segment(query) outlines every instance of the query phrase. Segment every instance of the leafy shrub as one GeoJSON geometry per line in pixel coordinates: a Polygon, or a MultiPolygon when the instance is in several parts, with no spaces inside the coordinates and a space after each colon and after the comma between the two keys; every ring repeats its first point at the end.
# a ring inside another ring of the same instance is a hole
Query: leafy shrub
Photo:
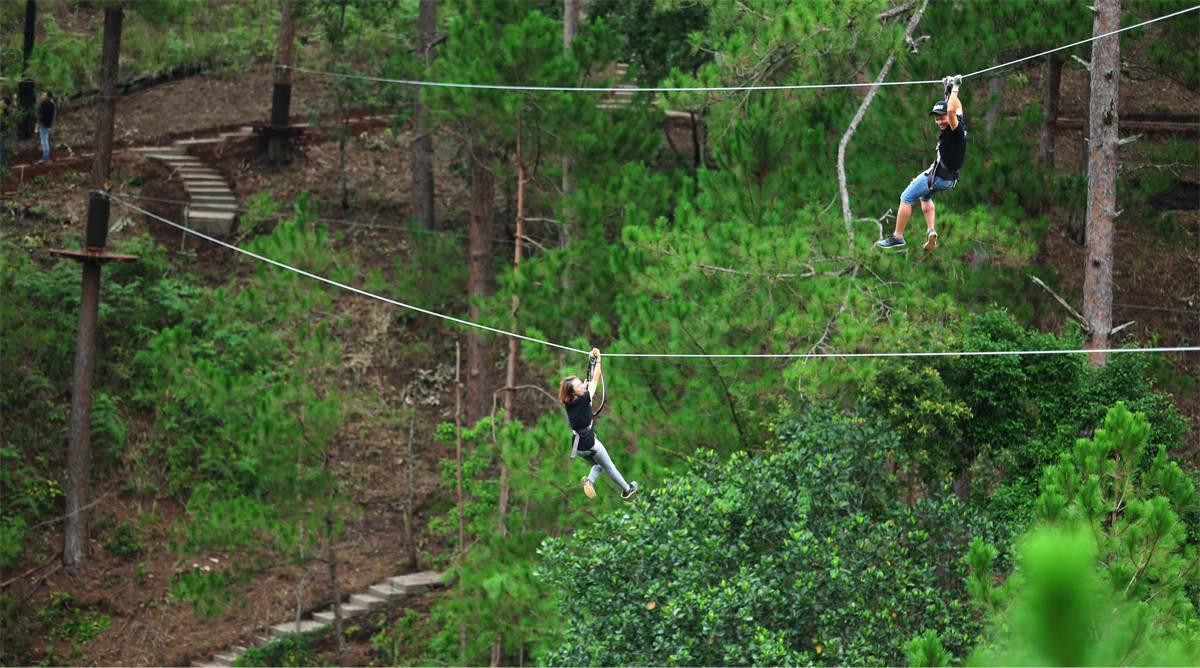
{"type": "Polygon", "coordinates": [[[237,657],[233,665],[237,667],[280,666],[295,667],[323,665],[313,647],[315,635],[311,633],[290,634],[276,638],[264,645],[250,648],[237,657]]]}
{"type": "Polygon", "coordinates": [[[1021,541],[1021,565],[999,593],[990,586],[989,558],[977,558],[980,546],[972,547],[972,592],[995,609],[987,639],[978,649],[976,662],[995,665],[1099,665],[1164,664],[1194,665],[1200,658],[1200,622],[1194,602],[1200,579],[1196,569],[1200,540],[1188,531],[1198,512],[1196,475],[1187,473],[1159,447],[1153,457],[1148,447],[1151,429],[1144,415],[1132,413],[1120,402],[1109,410],[1103,425],[1092,438],[1079,440],[1043,473],[1036,505],[1038,522],[1021,541]]]}
{"type": "Polygon", "coordinates": [[[112,531],[104,543],[105,548],[111,553],[124,557],[131,557],[140,554],[143,548],[134,530],[128,522],[121,522],[112,531]]]}
{"type": "Polygon", "coordinates": [[[968,513],[953,495],[943,492],[910,506],[902,502],[902,485],[885,471],[886,454],[898,445],[872,414],[835,415],[814,410],[785,423],[778,431],[774,454],[754,457],[738,452],[723,463],[710,453],[698,454],[686,474],[667,481],[632,508],[611,513],[567,538],[548,539],[543,546],[542,579],[561,588],[562,644],[546,658],[552,664],[728,665],[733,664],[897,664],[904,659],[904,642],[922,628],[936,628],[954,656],[962,657],[971,646],[976,628],[960,583],[968,513]]]}

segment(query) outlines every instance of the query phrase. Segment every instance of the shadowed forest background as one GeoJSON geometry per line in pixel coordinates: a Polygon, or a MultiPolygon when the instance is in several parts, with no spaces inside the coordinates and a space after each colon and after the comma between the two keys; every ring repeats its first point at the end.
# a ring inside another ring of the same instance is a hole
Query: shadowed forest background
{"type": "MultiPolygon", "coordinates": [[[[23,78],[58,97],[52,160],[40,164],[36,139],[20,139],[20,109],[5,119],[0,222],[0,664],[190,665],[234,645],[253,645],[236,665],[1103,665],[1200,664],[1199,352],[867,358],[605,358],[607,403],[596,431],[639,494],[630,504],[606,481],[587,499],[556,393],[561,377],[586,371],[585,355],[452,324],[271,267],[172,228],[192,211],[181,174],[133,149],[210,137],[187,151],[217,171],[236,196],[236,223],[220,238],[245,250],[408,304],[582,350],[610,353],[763,354],[1076,350],[1096,342],[1087,303],[1091,42],[964,80],[968,151],[959,185],[937,197],[938,250],[920,250],[921,211],[914,212],[907,252],[881,254],[872,243],[891,232],[900,191],[932,161],[938,130],[928,112],[941,84],[880,86],[856,125],[867,87],[758,91],[590,93],[417,87],[377,79],[578,87],[704,87],[848,83],[923,81],[978,71],[1091,37],[1097,9],[1086,2],[558,0],[271,0],[0,2],[0,96],[13,99],[23,78]],[[124,12],[113,126],[107,249],[138,258],[102,268],[82,562],[64,561],[68,438],[80,303],[80,264],[49,251],[83,248],[103,95],[98,94],[105,13],[124,12]],[[356,617],[335,630],[254,643],[267,627],[314,612],[385,577],[427,569],[446,571],[448,586],[356,617]],[[279,85],[290,87],[290,113],[271,119],[279,85]],[[35,6],[31,51],[22,41],[30,4],[35,6]]],[[[1196,347],[1200,324],[1200,10],[1120,34],[1117,106],[1109,347],[1196,347]]],[[[1121,27],[1189,8],[1189,1],[1123,1],[1121,27]]]]}

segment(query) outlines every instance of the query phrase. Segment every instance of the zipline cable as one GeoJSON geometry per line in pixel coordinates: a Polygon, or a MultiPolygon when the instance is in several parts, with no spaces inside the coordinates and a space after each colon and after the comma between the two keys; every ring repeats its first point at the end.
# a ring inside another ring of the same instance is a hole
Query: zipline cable
{"type": "MultiPolygon", "coordinates": [[[[848,353],[736,353],[714,354],[670,353],[605,353],[605,357],[684,359],[704,358],[713,359],[816,359],[992,356],[1050,355],[1104,353],[1200,352],[1200,346],[1131,348],[1029,350],[1007,351],[947,351],[848,353]]],[[[588,351],[500,329],[440,313],[375,294],[292,266],[241,248],[185,226],[148,211],[122,198],[103,191],[95,191],[129,209],[143,214],[177,229],[260,261],[362,296],[459,324],[579,354],[588,355],[588,351]]]]}
{"type": "Polygon", "coordinates": [[[123,199],[107,193],[102,193],[112,201],[187,233],[263,262],[356,294],[459,324],[543,345],[586,355],[587,351],[535,338],[473,322],[388,298],[292,266],[247,250],[192,229],[153,213],[123,199]]]}
{"type": "MultiPolygon", "coordinates": [[[[941,80],[913,80],[907,81],[817,84],[720,86],[704,87],[607,87],[551,86],[507,84],[477,84],[389,78],[357,74],[337,73],[277,63],[276,67],[313,75],[415,86],[450,88],[541,92],[649,93],[658,92],[711,92],[766,91],[842,88],[859,88],[879,86],[895,86],[941,84],[941,80]]],[[[976,76],[1124,32],[1142,27],[1200,9],[1198,5],[1122,28],[1097,35],[1062,46],[962,75],[964,79],[976,76]]]]}

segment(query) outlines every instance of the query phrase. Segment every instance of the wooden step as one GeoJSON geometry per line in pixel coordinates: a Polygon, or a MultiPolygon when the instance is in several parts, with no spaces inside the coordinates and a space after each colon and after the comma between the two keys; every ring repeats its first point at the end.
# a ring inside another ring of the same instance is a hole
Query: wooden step
{"type": "Polygon", "coordinates": [[[188,192],[193,195],[232,195],[232,191],[227,186],[214,183],[199,183],[185,182],[184,185],[188,192]]]}
{"type": "Polygon", "coordinates": [[[236,656],[229,654],[218,654],[213,657],[214,664],[231,667],[236,659],[236,656]]]}
{"type": "Polygon", "coordinates": [[[216,143],[220,143],[224,140],[218,137],[205,137],[203,138],[196,138],[176,140],[174,143],[175,146],[183,147],[185,149],[192,146],[206,145],[216,143]]]}
{"type": "Polygon", "coordinates": [[[282,637],[293,634],[319,631],[327,627],[327,624],[310,620],[302,620],[299,624],[291,622],[270,626],[272,635],[276,637],[282,637]]]}
{"type": "Polygon", "coordinates": [[[413,594],[422,593],[442,584],[443,574],[431,571],[427,571],[388,578],[388,582],[394,587],[402,590],[407,594],[413,594]]]}
{"type": "Polygon", "coordinates": [[[408,594],[406,591],[395,587],[389,583],[384,583],[369,587],[368,592],[371,595],[390,602],[404,597],[408,594]]]}
{"type": "Polygon", "coordinates": [[[369,610],[383,605],[387,602],[385,599],[368,594],[355,594],[350,597],[350,603],[356,605],[363,606],[369,610]]]}
{"type": "MultiPolygon", "coordinates": [[[[343,604],[341,607],[343,620],[352,618],[367,612],[366,607],[351,604],[343,604]]],[[[333,624],[335,620],[335,612],[331,607],[329,610],[318,612],[313,614],[314,620],[320,621],[329,624],[333,624]]]]}

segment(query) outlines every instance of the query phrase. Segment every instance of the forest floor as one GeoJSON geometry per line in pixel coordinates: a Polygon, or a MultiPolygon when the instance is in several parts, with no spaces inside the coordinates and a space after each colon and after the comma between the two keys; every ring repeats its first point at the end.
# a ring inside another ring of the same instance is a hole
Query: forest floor
{"type": "MultiPolygon", "coordinates": [[[[438,478],[439,461],[452,452],[431,437],[437,423],[453,420],[454,337],[439,324],[401,314],[383,304],[337,294],[334,312],[353,321],[343,336],[345,362],[338,385],[374,399],[352,408],[337,438],[337,464],[362,515],[348,522],[340,554],[343,592],[356,591],[387,576],[409,571],[408,557],[415,552],[422,568],[444,566],[445,544],[425,527],[450,501],[438,478]],[[417,538],[411,543],[404,538],[406,425],[378,417],[415,404],[414,485],[417,538]]],[[[64,640],[49,640],[59,662],[108,665],[182,665],[246,640],[295,614],[297,588],[304,586],[307,610],[318,607],[329,595],[322,567],[278,566],[235,592],[236,603],[215,619],[201,619],[190,607],[171,603],[166,587],[174,574],[193,565],[167,549],[172,524],[186,511],[174,500],[153,501],[120,493],[121,481],[109,479],[97,485],[92,558],[82,570],[70,575],[53,567],[61,536],[58,523],[38,535],[27,562],[3,574],[6,579],[33,569],[33,576],[19,581],[31,610],[47,604],[53,592],[68,592],[80,606],[97,605],[113,623],[82,649],[64,640]],[[119,558],[101,547],[105,529],[127,520],[144,531],[146,550],[138,559],[119,558]]],[[[291,165],[272,171],[254,157],[253,140],[223,144],[206,155],[230,180],[242,205],[255,193],[268,192],[285,204],[306,190],[318,199],[320,216],[381,226],[338,225],[343,262],[391,273],[415,242],[405,227],[409,185],[407,134],[384,129],[364,131],[348,140],[346,171],[352,209],[339,208],[338,149],[335,141],[305,143],[291,165]]],[[[1200,334],[1200,211],[1178,211],[1166,222],[1148,220],[1118,225],[1115,301],[1114,321],[1137,320],[1116,343],[1135,339],[1165,345],[1196,345],[1200,334]]],[[[267,117],[270,94],[270,68],[263,66],[232,76],[198,76],[128,96],[118,101],[117,140],[131,145],[186,131],[257,122],[267,117]]],[[[2,234],[44,249],[79,239],[85,217],[88,164],[79,171],[53,170],[24,184],[7,203],[16,214],[2,234]]],[[[1079,306],[1083,279],[1083,248],[1069,238],[1070,211],[1053,208],[1040,262],[1054,271],[1067,299],[1079,306]]],[[[172,260],[216,286],[232,276],[249,276],[252,269],[223,250],[206,247],[155,225],[150,232],[172,252],[172,260]]],[[[181,187],[163,167],[124,151],[114,157],[114,186],[161,199],[184,199],[181,187]]],[[[447,141],[437,159],[438,220],[465,220],[468,196],[447,141]]],[[[1168,356],[1175,376],[1192,380],[1191,392],[1176,392],[1175,401],[1193,423],[1193,438],[1183,456],[1200,465],[1200,401],[1193,382],[1200,377],[1200,354],[1168,356]]],[[[79,153],[95,127],[92,107],[64,112],[54,138],[79,153]]],[[[320,80],[297,82],[293,108],[299,114],[328,112],[320,80]]],[[[1196,96],[1174,86],[1155,99],[1155,111],[1196,115],[1196,96]]],[[[1064,73],[1062,116],[1085,117],[1086,109],[1076,108],[1084,75],[1069,67],[1064,73]]],[[[1077,170],[1082,141],[1078,131],[1062,131],[1059,140],[1059,168],[1077,170]]],[[[148,223],[114,207],[114,222],[130,218],[110,235],[110,244],[144,232],[148,223]]],[[[182,219],[177,203],[153,202],[146,207],[174,220],[182,219]]],[[[372,660],[366,642],[356,642],[347,663],[362,665],[372,660]]],[[[1181,171],[1179,181],[1200,183],[1196,162],[1181,171]]],[[[1037,325],[1059,331],[1070,318],[1064,314],[1037,325]]],[[[209,563],[218,569],[227,562],[224,555],[212,554],[209,563]]],[[[1130,106],[1147,95],[1122,98],[1122,113],[1130,106]]],[[[427,609],[434,594],[414,601],[418,609],[427,609]]],[[[1006,107],[1022,105],[1022,93],[1015,91],[1006,107]]],[[[1036,67],[1023,91],[1036,91],[1036,67]]]]}

